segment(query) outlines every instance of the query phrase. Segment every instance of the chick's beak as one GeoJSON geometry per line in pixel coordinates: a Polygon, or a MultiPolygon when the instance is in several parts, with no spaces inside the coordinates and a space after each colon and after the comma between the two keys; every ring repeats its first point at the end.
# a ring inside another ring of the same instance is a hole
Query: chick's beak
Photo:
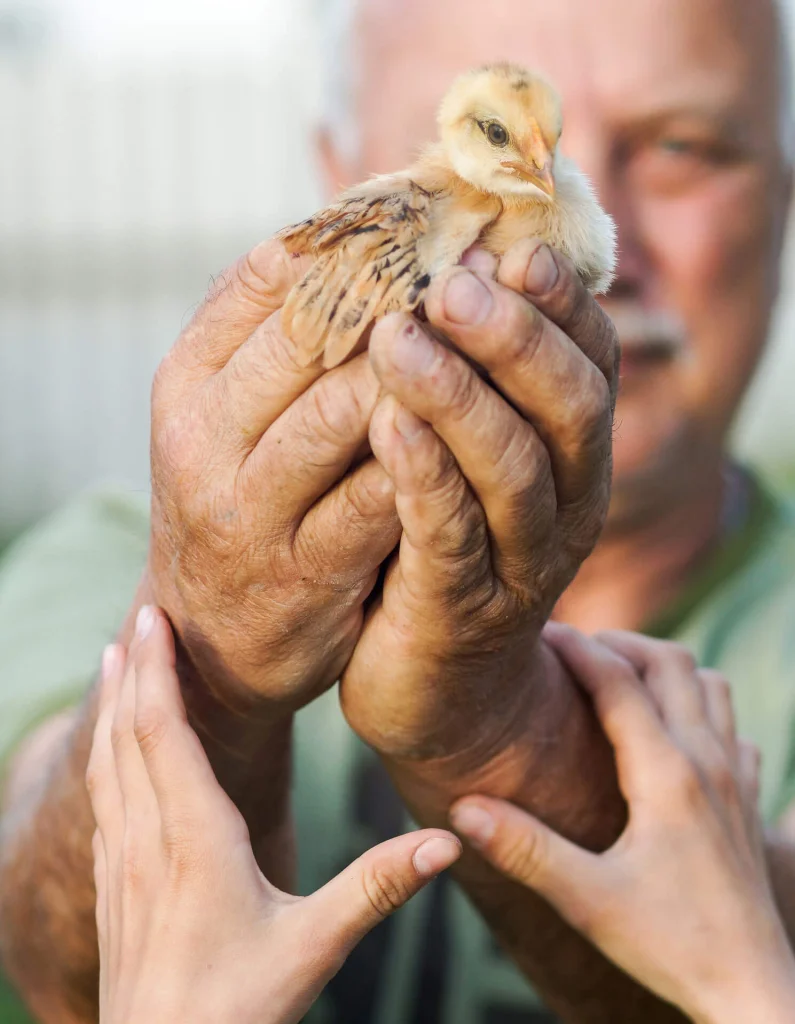
{"type": "Polygon", "coordinates": [[[550,197],[555,196],[554,161],[553,156],[541,133],[537,123],[533,120],[529,131],[520,144],[520,149],[523,159],[519,161],[503,161],[502,166],[514,172],[523,180],[533,184],[550,197]]]}

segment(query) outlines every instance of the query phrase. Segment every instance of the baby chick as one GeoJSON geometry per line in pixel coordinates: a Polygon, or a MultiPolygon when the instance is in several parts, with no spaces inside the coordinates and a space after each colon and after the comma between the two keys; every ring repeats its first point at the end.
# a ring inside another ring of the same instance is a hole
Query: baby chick
{"type": "Polygon", "coordinates": [[[325,367],[338,365],[361,344],[374,320],[391,312],[417,310],[434,275],[456,263],[476,241],[499,258],[519,238],[539,237],[571,258],[587,287],[596,294],[608,290],[616,263],[616,233],[613,221],[601,208],[585,175],[557,150],[562,128],[561,98],[547,81],[523,68],[505,63],[476,69],[456,80],[441,104],[438,119],[441,140],[426,149],[416,163],[403,172],[377,176],[342,193],[339,201],[280,234],[290,254],[309,254],[317,258],[311,270],[290,292],[282,312],[283,329],[297,344],[300,358],[308,365],[322,356],[325,367]]]}

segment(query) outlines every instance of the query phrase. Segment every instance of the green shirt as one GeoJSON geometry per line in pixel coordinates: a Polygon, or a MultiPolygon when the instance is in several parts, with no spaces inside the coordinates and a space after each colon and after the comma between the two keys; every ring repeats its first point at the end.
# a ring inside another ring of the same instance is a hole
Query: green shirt
{"type": "MultiPolygon", "coordinates": [[[[111,640],[131,600],[146,557],[149,504],[144,496],[103,490],[85,496],[17,542],[0,564],[0,757],[7,756],[21,736],[46,715],[77,701],[96,673],[102,647],[111,640]]],[[[718,552],[677,608],[650,631],[687,643],[703,664],[722,669],[733,683],[740,732],[764,751],[762,803],[766,818],[773,819],[795,799],[795,745],[795,514],[760,491],[743,530],[718,552]]],[[[510,1024],[554,1019],[540,1008],[527,983],[498,951],[489,933],[460,892],[445,879],[427,889],[363,943],[311,1013],[312,1024],[510,1024]]],[[[299,836],[301,888],[310,892],[371,845],[411,826],[375,757],[348,731],[333,691],[297,716],[295,798],[299,836]]],[[[0,992],[0,1022],[15,1021],[0,992]]]]}

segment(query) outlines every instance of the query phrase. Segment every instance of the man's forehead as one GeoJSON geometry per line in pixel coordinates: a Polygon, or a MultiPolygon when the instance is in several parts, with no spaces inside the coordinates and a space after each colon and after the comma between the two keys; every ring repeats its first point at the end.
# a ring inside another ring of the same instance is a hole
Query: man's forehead
{"type": "MultiPolygon", "coordinates": [[[[547,74],[559,85],[568,106],[617,106],[629,117],[634,106],[640,115],[684,107],[693,102],[703,111],[744,100],[743,89],[768,96],[778,88],[777,21],[771,0],[605,0],[492,0],[486,6],[479,0],[362,0],[359,41],[366,75],[412,74],[425,80],[427,103],[434,103],[453,75],[476,63],[504,58],[528,64],[547,74]]],[[[421,92],[407,84],[407,98],[419,99],[421,92]]]]}

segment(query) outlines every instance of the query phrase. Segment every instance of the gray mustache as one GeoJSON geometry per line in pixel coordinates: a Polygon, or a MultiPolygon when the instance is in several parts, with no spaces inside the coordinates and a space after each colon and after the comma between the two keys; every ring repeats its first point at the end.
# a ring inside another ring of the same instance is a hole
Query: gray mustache
{"type": "Polygon", "coordinates": [[[644,347],[666,348],[674,351],[683,348],[686,340],[686,332],[683,324],[677,317],[665,311],[650,311],[634,308],[610,307],[606,304],[604,308],[615,325],[621,343],[635,348],[644,347]]]}

